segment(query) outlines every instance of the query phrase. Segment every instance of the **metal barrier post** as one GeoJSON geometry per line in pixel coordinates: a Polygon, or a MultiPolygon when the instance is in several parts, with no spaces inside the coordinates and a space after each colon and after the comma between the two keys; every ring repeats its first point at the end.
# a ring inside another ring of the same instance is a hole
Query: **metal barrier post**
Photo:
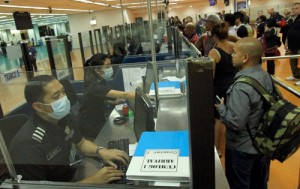
{"type": "Polygon", "coordinates": [[[85,59],[83,47],[82,37],[81,33],[78,33],[78,37],[79,41],[80,49],[82,61],[83,68],[84,67],[85,61],[85,59]]]}

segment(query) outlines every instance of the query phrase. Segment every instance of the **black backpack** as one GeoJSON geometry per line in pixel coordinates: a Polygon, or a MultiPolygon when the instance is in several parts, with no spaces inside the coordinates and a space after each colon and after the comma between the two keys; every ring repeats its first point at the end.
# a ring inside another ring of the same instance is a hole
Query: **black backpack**
{"type": "Polygon", "coordinates": [[[266,109],[265,113],[261,119],[257,129],[257,133],[253,137],[247,124],[246,126],[249,134],[252,140],[253,144],[257,149],[268,157],[273,160],[276,159],[281,162],[285,161],[289,157],[296,152],[300,145],[300,107],[298,107],[289,102],[282,97],[279,91],[273,82],[274,94],[269,94],[262,86],[258,81],[250,77],[240,77],[235,83],[241,82],[247,84],[251,86],[260,94],[264,101],[266,109]]]}

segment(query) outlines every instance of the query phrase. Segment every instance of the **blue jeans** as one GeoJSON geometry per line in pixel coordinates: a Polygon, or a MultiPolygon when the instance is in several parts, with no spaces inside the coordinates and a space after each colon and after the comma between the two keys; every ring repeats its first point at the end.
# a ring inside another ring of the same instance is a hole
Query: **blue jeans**
{"type": "Polygon", "coordinates": [[[270,159],[266,158],[263,154],[248,154],[243,152],[232,150],[226,148],[225,157],[225,170],[228,181],[231,189],[268,189],[267,185],[269,174],[270,163],[270,159]]]}

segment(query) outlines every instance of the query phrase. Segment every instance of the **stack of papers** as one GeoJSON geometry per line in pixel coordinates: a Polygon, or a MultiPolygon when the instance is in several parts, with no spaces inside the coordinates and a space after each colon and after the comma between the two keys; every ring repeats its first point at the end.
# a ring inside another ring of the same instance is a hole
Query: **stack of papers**
{"type": "Polygon", "coordinates": [[[190,170],[189,158],[188,135],[187,131],[162,131],[160,132],[145,132],[142,134],[133,157],[132,158],[127,171],[127,179],[132,180],[159,181],[162,182],[189,182],[190,170]]]}
{"type": "MultiPolygon", "coordinates": [[[[160,96],[181,96],[182,94],[180,87],[180,82],[178,81],[164,81],[162,82],[158,82],[158,91],[160,96]]],[[[154,84],[151,85],[149,96],[155,96],[155,91],[154,84]]]]}

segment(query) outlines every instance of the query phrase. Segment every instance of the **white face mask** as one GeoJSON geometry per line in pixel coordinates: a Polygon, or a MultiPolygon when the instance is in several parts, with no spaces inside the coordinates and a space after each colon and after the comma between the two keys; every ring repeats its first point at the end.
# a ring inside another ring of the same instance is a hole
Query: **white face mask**
{"type": "Polygon", "coordinates": [[[113,68],[111,67],[109,68],[108,68],[104,70],[103,69],[104,75],[102,76],[103,78],[103,79],[107,80],[111,78],[113,74],[113,68]]]}
{"type": "Polygon", "coordinates": [[[55,101],[50,104],[53,110],[53,112],[51,113],[47,113],[49,116],[55,119],[59,120],[66,116],[70,111],[70,102],[67,97],[66,94],[65,96],[55,101]]]}

